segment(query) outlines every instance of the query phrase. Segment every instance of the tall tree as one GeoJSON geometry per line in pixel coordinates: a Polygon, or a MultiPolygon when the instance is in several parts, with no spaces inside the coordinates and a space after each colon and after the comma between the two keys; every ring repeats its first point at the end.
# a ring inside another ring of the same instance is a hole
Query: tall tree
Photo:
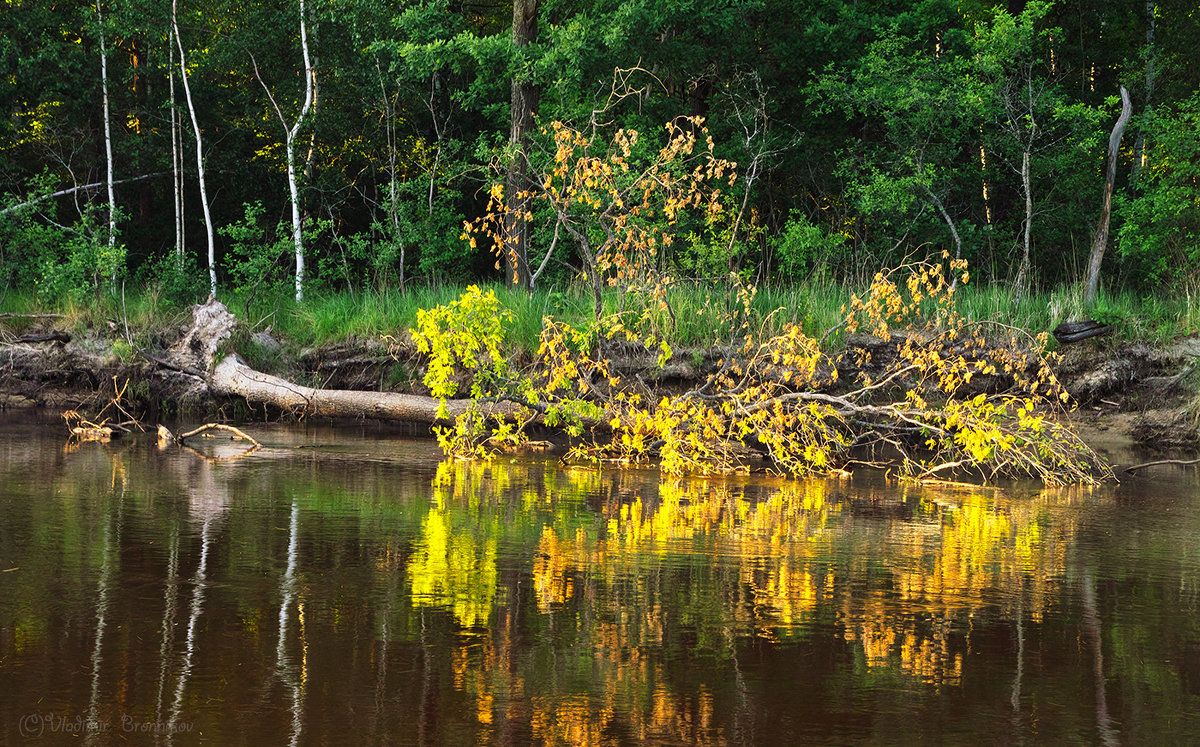
{"type": "Polygon", "coordinates": [[[528,64],[521,52],[537,39],[537,24],[538,0],[513,0],[512,42],[514,53],[514,67],[511,85],[511,105],[509,138],[510,158],[505,184],[510,209],[506,214],[502,240],[506,282],[517,287],[530,287],[530,274],[528,256],[529,224],[527,219],[530,213],[528,139],[538,102],[538,88],[530,78],[528,64]]]}
{"type": "Polygon", "coordinates": [[[301,48],[304,68],[305,94],[300,111],[290,126],[279,104],[259,73],[257,63],[251,55],[255,74],[266,93],[285,132],[285,143],[288,186],[291,210],[292,235],[295,257],[295,298],[298,303],[303,300],[305,257],[302,232],[302,222],[296,171],[296,139],[308,116],[313,104],[316,71],[310,56],[304,0],[299,0],[301,48]]]}
{"type": "Polygon", "coordinates": [[[95,6],[99,39],[101,70],[102,104],[103,114],[103,134],[105,146],[106,182],[108,213],[108,250],[110,254],[114,251],[116,242],[116,206],[114,182],[114,172],[110,104],[108,80],[108,70],[104,23],[100,0],[96,0],[95,6]]]}
{"type": "Polygon", "coordinates": [[[215,246],[214,227],[209,205],[205,176],[202,135],[188,77],[186,57],[179,30],[177,0],[172,0],[172,28],[179,55],[179,70],[187,105],[193,128],[195,142],[198,179],[207,240],[207,253],[210,294],[215,297],[217,288],[215,260],[215,246]]]}

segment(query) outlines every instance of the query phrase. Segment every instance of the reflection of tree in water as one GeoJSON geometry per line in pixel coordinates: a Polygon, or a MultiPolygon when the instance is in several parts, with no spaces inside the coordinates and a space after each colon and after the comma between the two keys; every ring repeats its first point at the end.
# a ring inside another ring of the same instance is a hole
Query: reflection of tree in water
{"type": "Polygon", "coordinates": [[[1038,621],[1059,592],[1075,523],[1065,508],[1085,494],[1067,489],[1047,490],[1028,498],[1007,499],[992,491],[941,492],[901,487],[859,488],[828,481],[784,482],[765,488],[751,481],[674,481],[632,488],[619,477],[547,470],[540,483],[516,467],[448,463],[440,470],[422,552],[438,558],[436,564],[420,554],[412,566],[414,599],[439,599],[463,625],[483,625],[493,607],[509,611],[518,592],[495,585],[495,545],[514,533],[536,538],[531,594],[548,639],[558,650],[568,642],[573,661],[553,663],[554,681],[538,683],[547,694],[526,693],[523,675],[533,664],[512,660],[511,624],[493,626],[488,635],[455,653],[456,686],[473,697],[481,725],[500,720],[525,693],[535,737],[551,743],[598,744],[617,729],[633,738],[720,742],[730,738],[712,719],[712,694],[702,685],[686,693],[670,686],[658,652],[697,652],[717,657],[736,672],[739,642],[755,638],[778,641],[832,625],[866,669],[898,672],[933,685],[957,685],[970,647],[970,619],[984,613],[1038,621]],[[574,524],[554,511],[554,495],[573,489],[582,491],[600,516],[574,524]],[[417,573],[445,580],[419,586],[417,573]],[[572,680],[590,682],[586,694],[573,690],[572,680]]]}

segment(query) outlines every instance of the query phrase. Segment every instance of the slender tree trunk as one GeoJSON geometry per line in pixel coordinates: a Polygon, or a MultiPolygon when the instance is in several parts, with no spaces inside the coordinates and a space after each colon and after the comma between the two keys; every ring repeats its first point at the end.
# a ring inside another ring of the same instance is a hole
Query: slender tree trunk
{"type": "MultiPolygon", "coordinates": [[[[14,213],[31,206],[53,198],[71,195],[105,186],[105,182],[94,182],[73,187],[37,197],[33,199],[4,208],[0,210],[0,215],[14,213]]],[[[135,182],[162,175],[168,172],[157,172],[113,181],[113,185],[135,182]]]]}
{"type": "Polygon", "coordinates": [[[1084,304],[1092,304],[1098,291],[1099,274],[1107,244],[1115,179],[1120,146],[1125,129],[1132,112],[1132,104],[1127,90],[1123,85],[1120,89],[1122,104],[1122,110],[1110,136],[1108,152],[1108,161],[1102,201],[1102,210],[1091,249],[1085,282],[1084,304]]]}
{"type": "Polygon", "coordinates": [[[175,58],[174,45],[169,45],[169,55],[168,78],[170,102],[173,187],[173,196],[175,216],[175,244],[176,266],[179,271],[184,268],[185,245],[184,230],[183,226],[184,218],[182,148],[180,119],[177,105],[174,70],[175,58]]]}
{"type": "MultiPolygon", "coordinates": [[[[962,249],[962,242],[961,237],[952,218],[946,210],[941,199],[927,186],[925,186],[926,193],[932,203],[950,230],[955,246],[955,259],[961,259],[962,249]]],[[[951,281],[951,287],[956,287],[958,278],[958,273],[953,273],[951,281]]]]}
{"type": "Polygon", "coordinates": [[[1021,177],[1025,212],[1022,235],[1023,247],[1022,256],[1016,277],[1013,283],[1017,301],[1024,297],[1029,281],[1029,275],[1031,267],[1031,242],[1033,211],[1031,169],[1031,154],[1029,148],[1024,148],[1022,154],[1021,177]]]}
{"type": "Polygon", "coordinates": [[[291,206],[293,243],[295,251],[295,298],[297,302],[303,301],[305,262],[302,234],[302,224],[295,164],[295,143],[297,136],[305,121],[314,101],[314,87],[316,72],[310,58],[305,15],[304,0],[299,1],[301,46],[304,66],[305,90],[305,98],[300,113],[290,128],[281,108],[259,73],[252,54],[251,58],[256,76],[263,87],[285,131],[285,141],[288,187],[291,206]]]}
{"type": "MultiPolygon", "coordinates": [[[[116,239],[116,227],[113,153],[110,114],[110,102],[108,86],[107,63],[107,54],[100,1],[97,0],[95,8],[99,27],[99,41],[101,64],[101,74],[104,136],[106,159],[106,178],[108,209],[108,247],[110,254],[115,247],[116,239]]],[[[115,285],[115,274],[111,280],[115,285]]]]}
{"type": "Polygon", "coordinates": [[[180,35],[177,14],[177,0],[172,0],[172,25],[179,54],[179,61],[182,83],[195,138],[198,179],[201,197],[201,203],[206,230],[208,254],[208,266],[210,285],[210,293],[214,298],[216,293],[215,248],[214,229],[207,196],[202,143],[202,137],[187,75],[185,54],[180,35]]]}
{"type": "Polygon", "coordinates": [[[387,215],[393,231],[393,239],[399,246],[399,275],[398,280],[401,292],[405,290],[405,249],[399,217],[397,145],[395,113],[395,101],[389,94],[381,66],[375,61],[380,84],[384,115],[385,137],[388,161],[388,172],[387,215]]]}
{"type": "MultiPolygon", "coordinates": [[[[1147,26],[1146,30],[1145,63],[1145,93],[1142,112],[1147,113],[1151,111],[1152,99],[1156,83],[1156,48],[1155,43],[1156,21],[1156,3],[1152,0],[1147,0],[1145,7],[1147,26]]],[[[1134,149],[1134,155],[1133,176],[1137,176],[1146,164],[1146,127],[1139,127],[1134,149]]]]}
{"type": "MultiPolygon", "coordinates": [[[[530,277],[528,263],[528,214],[532,205],[528,193],[528,161],[526,151],[527,134],[533,125],[533,114],[537,107],[538,93],[536,86],[517,72],[511,83],[510,145],[514,152],[506,176],[505,195],[507,208],[504,225],[504,253],[506,281],[513,286],[529,288],[530,277]]],[[[513,12],[512,43],[518,50],[536,40],[538,0],[514,0],[513,12]]]]}
{"type": "Polygon", "coordinates": [[[300,0],[299,5],[302,54],[304,63],[306,87],[305,101],[301,111],[294,124],[288,132],[287,147],[289,191],[291,202],[293,239],[295,250],[296,272],[295,285],[297,302],[301,302],[303,298],[305,263],[299,200],[294,161],[295,139],[306,118],[314,100],[314,86],[315,70],[311,64],[306,27],[304,0],[300,0]]]}

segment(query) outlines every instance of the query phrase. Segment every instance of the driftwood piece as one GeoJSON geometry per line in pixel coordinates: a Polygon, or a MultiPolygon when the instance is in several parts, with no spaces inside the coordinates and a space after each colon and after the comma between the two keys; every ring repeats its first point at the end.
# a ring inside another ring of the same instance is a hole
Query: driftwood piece
{"type": "Polygon", "coordinates": [[[233,426],[217,423],[208,423],[189,431],[176,435],[160,423],[157,427],[158,435],[158,449],[163,450],[172,445],[176,445],[209,462],[216,463],[241,458],[257,451],[262,448],[261,443],[241,430],[233,426]],[[236,438],[246,441],[251,445],[242,453],[229,457],[212,457],[191,447],[185,443],[186,439],[202,434],[212,430],[219,430],[229,432],[236,438]]]}
{"type": "Polygon", "coordinates": [[[177,435],[176,440],[181,443],[189,438],[211,430],[221,430],[232,433],[236,437],[249,442],[256,446],[261,447],[261,444],[255,439],[239,429],[233,426],[216,423],[208,423],[190,431],[177,435]]]}
{"type": "Polygon", "coordinates": [[[76,426],[71,428],[71,437],[80,442],[88,442],[93,441],[102,443],[106,443],[110,441],[114,433],[113,429],[107,426],[87,425],[76,426]]]}
{"type": "Polygon", "coordinates": [[[1128,467],[1122,471],[1128,474],[1131,474],[1138,470],[1154,466],[1167,465],[1173,465],[1186,466],[1200,464],[1200,459],[1190,460],[1183,460],[1167,459],[1148,462],[1128,467]]]}

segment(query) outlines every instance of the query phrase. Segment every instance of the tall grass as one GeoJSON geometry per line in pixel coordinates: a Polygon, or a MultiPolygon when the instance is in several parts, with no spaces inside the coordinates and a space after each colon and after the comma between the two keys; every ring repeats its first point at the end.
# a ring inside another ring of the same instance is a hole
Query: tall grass
{"type": "MultiPolygon", "coordinates": [[[[1161,342],[1200,332],[1200,292],[1190,288],[1162,297],[1140,297],[1128,292],[1102,292],[1094,304],[1085,308],[1079,286],[1062,287],[1018,297],[1009,286],[968,284],[959,287],[954,295],[957,308],[968,320],[994,320],[1034,332],[1049,331],[1062,321],[1091,318],[1114,325],[1112,338],[1161,342]]],[[[300,305],[283,293],[278,297],[226,297],[226,305],[257,331],[270,326],[277,336],[300,348],[359,338],[374,339],[386,334],[397,335],[414,326],[418,312],[459,298],[462,287],[432,283],[396,290],[314,293],[300,305]]],[[[0,316],[0,332],[19,333],[34,326],[53,326],[75,332],[95,329],[123,335],[126,323],[136,345],[146,343],[165,325],[187,323],[188,304],[166,298],[152,286],[96,295],[82,301],[65,298],[53,303],[32,293],[9,291],[0,300],[0,314],[58,313],[63,317],[50,320],[0,316]]],[[[668,293],[672,314],[650,309],[640,324],[676,348],[722,344],[730,341],[729,311],[738,302],[728,287],[715,283],[673,284],[668,293]]],[[[819,338],[838,325],[850,293],[864,290],[824,280],[793,286],[773,286],[760,289],[751,303],[754,321],[762,335],[780,331],[785,324],[799,324],[808,336],[819,338]]],[[[509,343],[516,350],[535,351],[544,315],[580,327],[588,327],[594,312],[590,289],[580,284],[528,293],[497,284],[489,286],[514,317],[509,327],[509,343]]],[[[642,299],[621,296],[610,288],[602,296],[606,315],[637,306],[642,299]]]]}

